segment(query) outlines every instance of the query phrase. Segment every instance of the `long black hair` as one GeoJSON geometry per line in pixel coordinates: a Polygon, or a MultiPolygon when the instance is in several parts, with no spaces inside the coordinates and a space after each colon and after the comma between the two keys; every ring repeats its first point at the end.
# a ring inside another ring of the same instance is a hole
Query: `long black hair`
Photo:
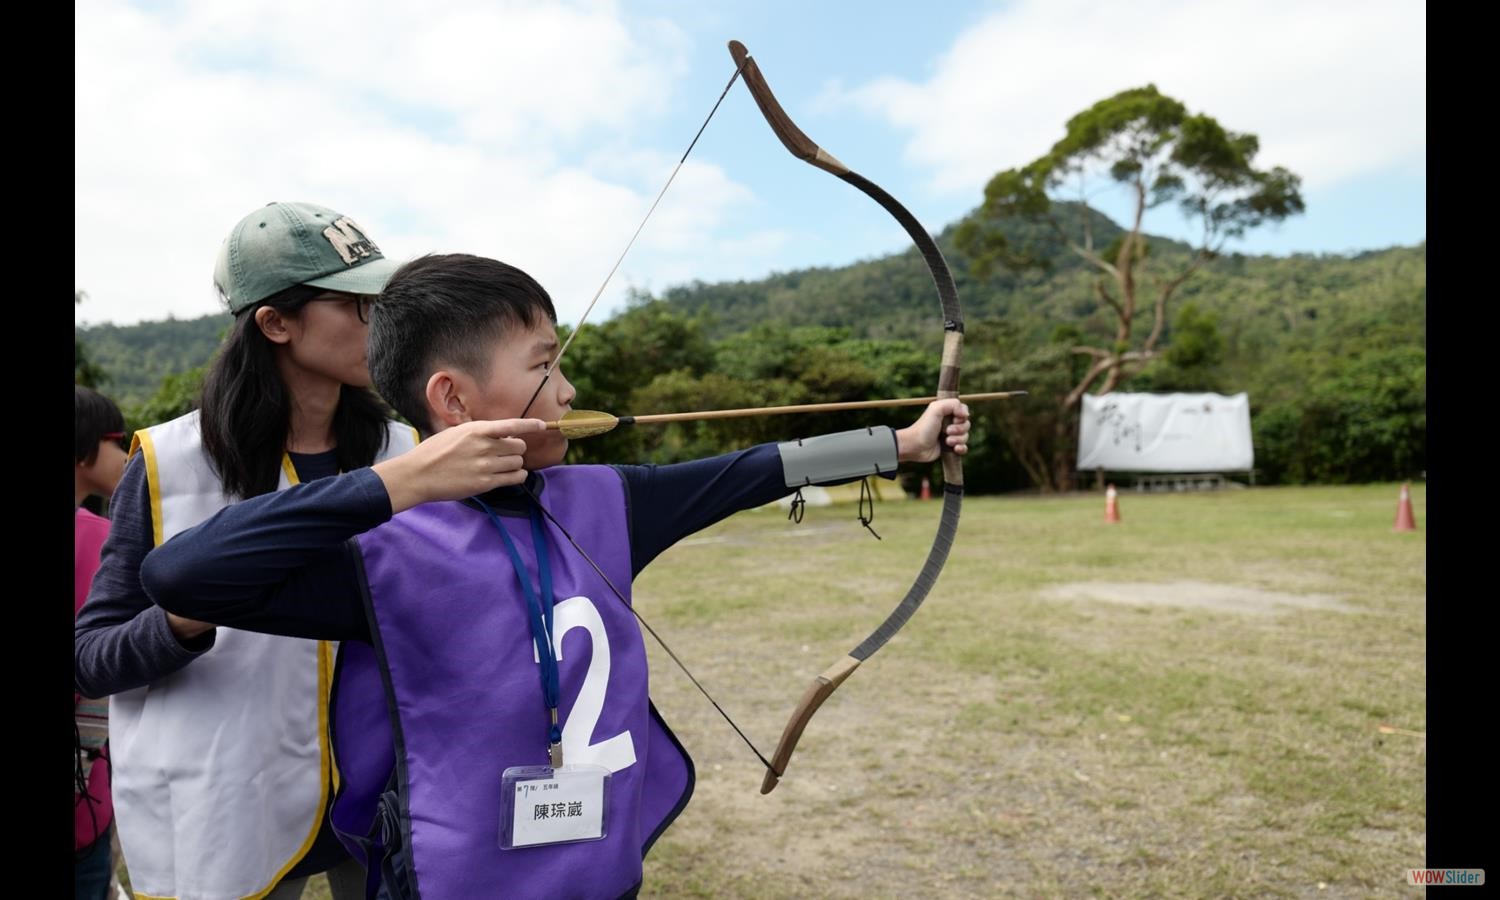
{"type": "MultiPolygon", "coordinates": [[[[247,498],[276,491],[281,473],[281,463],[291,422],[291,397],[278,372],[273,344],[255,323],[255,310],[264,304],[284,314],[297,314],[311,299],[327,294],[326,289],[297,284],[239,312],[228,337],[204,377],[200,406],[200,427],[204,449],[220,478],[226,495],[247,498]]],[[[332,423],[337,461],[341,472],[369,466],[388,441],[388,408],[370,389],[344,384],[332,423]]]]}

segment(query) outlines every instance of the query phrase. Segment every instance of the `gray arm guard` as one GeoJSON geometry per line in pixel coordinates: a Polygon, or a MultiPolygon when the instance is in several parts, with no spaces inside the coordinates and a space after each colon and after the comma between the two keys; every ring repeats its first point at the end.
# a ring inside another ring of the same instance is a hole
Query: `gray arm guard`
{"type": "Polygon", "coordinates": [[[848,480],[870,475],[894,476],[897,468],[897,449],[894,431],[888,425],[861,429],[779,443],[778,448],[782,461],[786,486],[793,488],[848,480]]]}

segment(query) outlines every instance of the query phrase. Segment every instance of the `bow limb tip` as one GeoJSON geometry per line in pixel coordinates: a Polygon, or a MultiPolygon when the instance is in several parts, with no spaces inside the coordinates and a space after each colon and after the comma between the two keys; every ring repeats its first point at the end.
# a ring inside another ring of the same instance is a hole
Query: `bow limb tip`
{"type": "Polygon", "coordinates": [[[753,58],[742,43],[731,39],[728,47],[746,85],[773,131],[791,154],[800,159],[837,176],[841,176],[850,172],[848,167],[809,138],[791,119],[778,102],[753,58]]]}
{"type": "Polygon", "coordinates": [[[767,794],[777,786],[780,777],[784,775],[790,758],[808,722],[823,703],[860,665],[860,661],[851,656],[844,656],[814,679],[799,702],[784,730],[772,759],[772,767],[766,771],[761,788],[761,794],[767,794]]]}

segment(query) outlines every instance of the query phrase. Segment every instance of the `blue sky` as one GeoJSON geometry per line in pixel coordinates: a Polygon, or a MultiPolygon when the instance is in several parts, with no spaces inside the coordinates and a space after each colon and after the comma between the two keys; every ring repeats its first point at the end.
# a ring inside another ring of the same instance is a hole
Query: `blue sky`
{"type": "MultiPolygon", "coordinates": [[[[1145,0],[1129,5],[1071,0],[1012,2],[668,2],[261,2],[130,3],[123,0],[78,0],[75,33],[75,286],[90,296],[75,312],[80,321],[122,323],[216,312],[210,276],[217,247],[237,219],[272,199],[310,200],[352,216],[396,259],[453,250],[494,256],[524,267],[550,288],[565,323],[577,320],[734,69],[724,44],[732,37],[746,43],[788,112],[815,141],[898,198],[933,232],[977,206],[991,174],[1034,160],[1061,136],[1065,120],[1101,98],[1148,82],[1233,130],[1258,134],[1261,166],[1284,165],[1303,176],[1307,213],[1228,246],[1245,253],[1347,253],[1425,240],[1425,7],[1416,2],[1145,0]]],[[[736,84],[592,315],[602,318],[633,288],[656,291],[690,280],[750,279],[805,266],[835,266],[904,249],[907,238],[868,198],[786,154],[741,86],[736,84]]],[[[1194,232],[1173,209],[1150,213],[1147,230],[1184,239],[1194,232]]],[[[1118,191],[1103,190],[1092,202],[1118,219],[1127,212],[1118,191]]]]}

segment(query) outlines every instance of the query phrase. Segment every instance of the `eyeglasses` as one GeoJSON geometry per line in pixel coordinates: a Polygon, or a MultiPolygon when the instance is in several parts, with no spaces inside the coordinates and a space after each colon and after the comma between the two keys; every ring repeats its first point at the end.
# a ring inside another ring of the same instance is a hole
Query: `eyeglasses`
{"type": "Polygon", "coordinates": [[[311,302],[322,302],[349,303],[353,305],[358,320],[363,324],[368,325],[370,320],[370,311],[374,301],[373,297],[361,295],[344,295],[342,296],[331,296],[314,298],[311,302]]]}
{"type": "Polygon", "coordinates": [[[118,442],[123,448],[124,444],[125,432],[108,432],[102,434],[100,438],[101,442],[107,441],[118,442]]]}

